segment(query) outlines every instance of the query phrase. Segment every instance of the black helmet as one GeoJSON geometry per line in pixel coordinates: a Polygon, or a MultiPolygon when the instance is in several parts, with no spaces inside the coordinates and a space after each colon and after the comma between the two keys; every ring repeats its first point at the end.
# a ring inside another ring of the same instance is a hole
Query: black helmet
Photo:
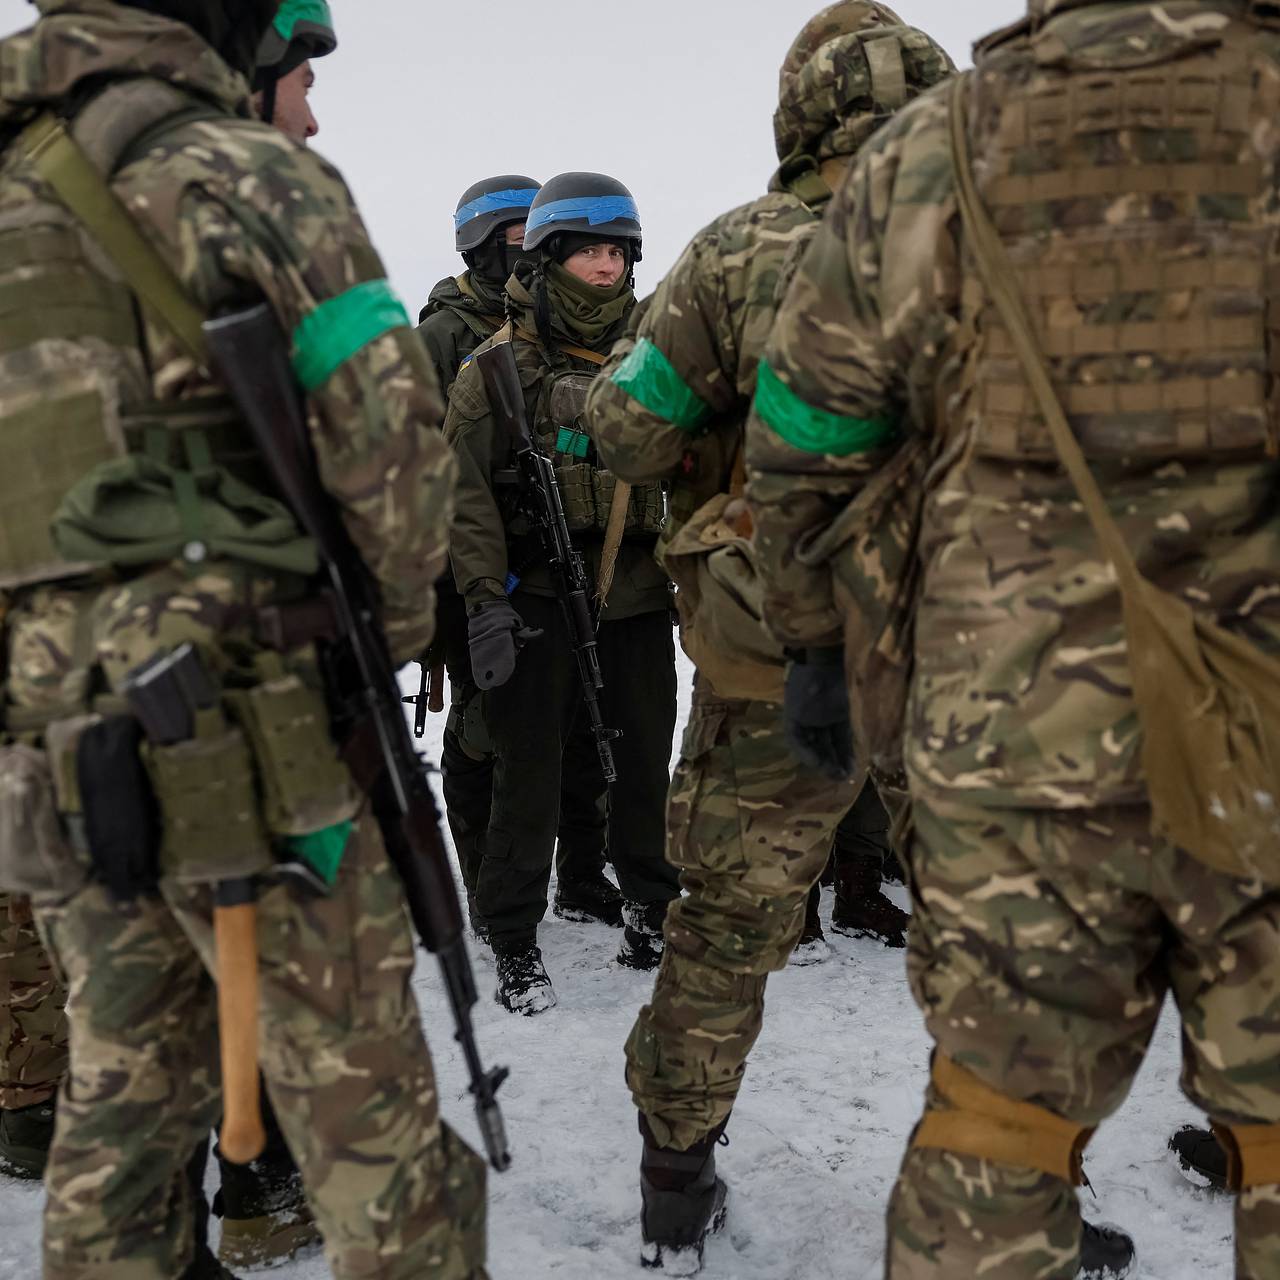
{"type": "Polygon", "coordinates": [[[120,0],[124,5],[185,23],[209,43],[232,68],[249,78],[253,75],[255,52],[277,9],[278,0],[225,0],[219,4],[211,4],[206,0],[120,0]]]}
{"type": "Polygon", "coordinates": [[[542,247],[554,255],[554,245],[547,242],[562,233],[573,233],[625,244],[630,248],[630,263],[641,261],[642,231],[638,210],[631,193],[622,183],[606,175],[587,172],[571,172],[554,177],[540,190],[529,211],[524,244],[526,251],[542,247]]]}
{"type": "Polygon", "coordinates": [[[262,90],[270,79],[283,79],[308,60],[325,56],[337,48],[337,38],[327,0],[282,0],[273,22],[259,45],[254,88],[262,90]]]}
{"type": "Polygon", "coordinates": [[[502,175],[480,181],[468,188],[460,198],[454,215],[456,248],[459,253],[466,253],[479,247],[498,229],[509,224],[525,220],[541,186],[537,180],[522,175],[502,175]]]}

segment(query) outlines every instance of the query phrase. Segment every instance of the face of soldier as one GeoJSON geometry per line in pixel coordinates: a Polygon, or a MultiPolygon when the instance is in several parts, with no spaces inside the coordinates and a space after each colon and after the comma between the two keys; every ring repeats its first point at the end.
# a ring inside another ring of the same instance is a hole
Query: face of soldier
{"type": "Polygon", "coordinates": [[[570,256],[562,265],[573,275],[587,283],[603,288],[610,288],[620,280],[627,270],[627,259],[625,250],[621,246],[611,243],[598,243],[585,246],[570,256]]]}
{"type": "Polygon", "coordinates": [[[522,222],[507,224],[504,234],[506,246],[523,247],[526,223],[522,222]]]}
{"type": "MultiPolygon", "coordinates": [[[[305,147],[308,140],[318,134],[318,124],[308,102],[308,95],[315,82],[315,75],[308,60],[277,82],[275,110],[271,123],[293,141],[305,147]]],[[[261,114],[262,94],[256,94],[254,101],[255,109],[261,114]]]]}

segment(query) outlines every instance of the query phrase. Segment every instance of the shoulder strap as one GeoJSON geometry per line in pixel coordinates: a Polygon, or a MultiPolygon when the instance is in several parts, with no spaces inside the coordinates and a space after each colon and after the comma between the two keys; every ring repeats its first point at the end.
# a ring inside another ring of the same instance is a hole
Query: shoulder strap
{"type": "MultiPolygon", "coordinates": [[[[586,348],[555,340],[554,345],[556,350],[562,353],[583,359],[598,366],[603,366],[607,361],[608,357],[586,348]]],[[[508,320],[507,328],[526,341],[541,345],[541,339],[534,333],[522,326],[515,325],[508,320]]]]}
{"type": "Polygon", "coordinates": [[[206,317],[190,299],[176,275],[146,238],[104,177],[52,112],[43,114],[20,134],[17,145],[22,155],[94,237],[150,312],[168,327],[202,368],[209,366],[202,325],[206,317]]]}
{"type": "Polygon", "coordinates": [[[1067,419],[1001,241],[977,190],[970,154],[965,96],[971,76],[959,75],[953,85],[950,118],[951,145],[960,214],[979,272],[1001,315],[1061,461],[1080,498],[1104,552],[1113,564],[1123,590],[1132,591],[1143,581],[1120,530],[1115,523],[1067,419]]]}

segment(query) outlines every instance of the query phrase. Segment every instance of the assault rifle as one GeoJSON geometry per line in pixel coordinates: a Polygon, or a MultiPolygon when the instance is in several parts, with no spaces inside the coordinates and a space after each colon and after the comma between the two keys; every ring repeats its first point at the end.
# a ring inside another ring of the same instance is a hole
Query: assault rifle
{"type": "Polygon", "coordinates": [[[605,778],[610,784],[618,780],[611,743],[620,733],[604,727],[599,695],[603,687],[594,622],[589,601],[589,585],[580,554],[572,545],[552,459],[543,452],[530,430],[514,352],[509,342],[499,342],[480,352],[475,358],[484,379],[494,417],[509,436],[515,453],[517,482],[523,514],[535,532],[553,578],[578,669],[586,708],[605,778]]]}
{"type": "Polygon", "coordinates": [[[284,499],[318,547],[326,569],[340,640],[331,668],[330,695],[338,706],[351,709],[357,732],[369,725],[375,731],[382,764],[373,792],[373,808],[391,861],[401,880],[412,920],[422,944],[438,957],[470,1079],[478,1120],[491,1165],[499,1172],[509,1167],[510,1156],[496,1092],[509,1073],[505,1067],[486,1071],[481,1062],[470,1015],[478,996],[463,936],[462,918],[434,798],[405,721],[395,671],[377,613],[375,589],[333,502],[320,482],[283,333],[269,306],[263,305],[207,322],[203,327],[216,370],[248,423],[284,499]]]}

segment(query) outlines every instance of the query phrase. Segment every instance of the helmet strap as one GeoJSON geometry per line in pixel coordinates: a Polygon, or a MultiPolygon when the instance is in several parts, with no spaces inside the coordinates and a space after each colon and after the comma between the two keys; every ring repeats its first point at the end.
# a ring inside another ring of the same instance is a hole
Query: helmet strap
{"type": "Polygon", "coordinates": [[[279,77],[275,67],[266,70],[264,74],[265,81],[262,91],[262,106],[261,115],[263,122],[269,125],[274,125],[279,77]]]}

